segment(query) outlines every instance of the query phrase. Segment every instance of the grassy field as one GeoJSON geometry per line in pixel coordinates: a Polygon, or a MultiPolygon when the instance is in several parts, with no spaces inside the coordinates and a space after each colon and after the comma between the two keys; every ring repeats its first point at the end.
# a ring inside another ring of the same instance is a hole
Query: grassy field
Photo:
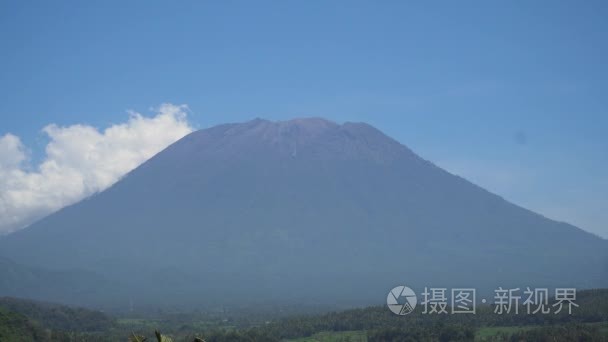
{"type": "Polygon", "coordinates": [[[483,341],[490,338],[500,334],[505,334],[510,335],[517,332],[536,328],[538,326],[503,326],[499,327],[483,327],[476,331],[475,338],[476,341],[483,341]]]}
{"type": "MultiPolygon", "coordinates": [[[[367,341],[367,337],[365,331],[349,331],[347,332],[324,332],[318,333],[310,337],[288,340],[292,342],[344,342],[348,341],[353,342],[362,342],[367,341]]],[[[476,334],[475,341],[483,341],[499,334],[511,334],[520,331],[534,328],[534,326],[520,326],[516,327],[489,327],[481,328],[476,334]]]]}
{"type": "Polygon", "coordinates": [[[608,337],[608,322],[599,322],[597,323],[589,323],[589,325],[597,326],[601,334],[606,335],[604,336],[608,337]]]}
{"type": "MultiPolygon", "coordinates": [[[[292,342],[344,342],[348,341],[353,342],[362,342],[367,341],[367,337],[365,331],[349,331],[347,332],[324,332],[318,333],[310,337],[288,340],[292,342]]],[[[511,334],[522,330],[533,329],[535,326],[520,326],[516,327],[489,327],[481,328],[476,334],[475,341],[482,341],[503,333],[510,335],[511,334]]]]}
{"type": "MultiPolygon", "coordinates": [[[[289,340],[289,341],[294,342],[362,342],[367,341],[367,336],[365,331],[348,331],[344,332],[321,332],[309,337],[289,340]]],[[[507,336],[517,332],[533,329],[539,326],[503,326],[501,327],[484,327],[479,329],[476,333],[475,340],[480,342],[488,340],[499,335],[506,334],[507,336]]],[[[597,326],[602,334],[608,336],[608,322],[601,322],[599,323],[590,323],[589,325],[597,326]]]]}
{"type": "Polygon", "coordinates": [[[367,334],[363,331],[346,331],[344,332],[324,332],[318,333],[310,337],[295,339],[288,341],[299,342],[363,342],[367,341],[367,334]]]}

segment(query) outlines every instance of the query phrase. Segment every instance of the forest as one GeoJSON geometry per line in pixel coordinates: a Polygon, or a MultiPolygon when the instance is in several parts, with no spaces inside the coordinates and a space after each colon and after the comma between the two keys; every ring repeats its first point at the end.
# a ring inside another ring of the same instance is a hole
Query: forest
{"type": "Polygon", "coordinates": [[[608,341],[608,289],[579,291],[577,302],[579,306],[571,315],[564,311],[558,314],[526,314],[523,306],[518,314],[513,313],[500,315],[494,313],[492,305],[479,305],[475,315],[426,315],[417,310],[406,316],[394,315],[384,305],[333,312],[298,314],[289,310],[283,314],[261,311],[258,315],[255,311],[213,312],[171,312],[159,311],[142,314],[122,315],[104,313],[97,311],[54,304],[13,298],[0,298],[0,341],[145,341],[156,341],[156,332],[166,341],[326,341],[537,341],[608,341]]]}

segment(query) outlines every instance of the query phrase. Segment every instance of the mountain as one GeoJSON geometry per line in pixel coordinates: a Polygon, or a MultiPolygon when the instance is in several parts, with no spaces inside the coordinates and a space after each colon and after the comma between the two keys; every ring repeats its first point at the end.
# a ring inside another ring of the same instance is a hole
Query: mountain
{"type": "MultiPolygon", "coordinates": [[[[116,283],[105,279],[101,276],[92,272],[83,270],[48,270],[38,267],[34,267],[18,264],[6,258],[0,257],[0,296],[15,296],[43,300],[49,300],[69,304],[88,303],[92,305],[103,305],[107,299],[107,294],[111,293],[115,297],[120,293],[124,299],[126,295],[116,283]]],[[[0,297],[0,307],[4,302],[0,297]]]]}
{"type": "Polygon", "coordinates": [[[331,303],[357,303],[384,300],[388,290],[399,283],[416,287],[448,287],[461,286],[491,289],[501,286],[572,286],[586,288],[608,286],[608,242],[569,224],[548,219],[518,206],[432,164],[364,122],[338,124],[318,118],[274,122],[258,119],[244,123],[221,125],[189,134],[137,168],[109,189],[59,211],[22,230],[0,239],[0,254],[24,264],[55,271],[78,270],[93,272],[120,285],[131,301],[161,305],[301,301],[331,303]]]}

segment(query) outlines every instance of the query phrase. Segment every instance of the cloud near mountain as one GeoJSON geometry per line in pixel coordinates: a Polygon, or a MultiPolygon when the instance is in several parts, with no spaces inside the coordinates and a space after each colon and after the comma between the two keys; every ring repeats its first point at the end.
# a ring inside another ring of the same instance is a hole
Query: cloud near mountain
{"type": "Polygon", "coordinates": [[[29,152],[18,136],[8,133],[0,137],[0,234],[7,233],[20,229],[37,219],[85,197],[108,188],[124,175],[169,145],[178,140],[193,130],[187,118],[187,106],[183,105],[164,104],[157,108],[154,116],[148,117],[132,111],[127,121],[101,130],[91,126],[79,124],[63,127],[51,123],[42,130],[49,138],[44,159],[38,166],[29,165],[29,152]]]}

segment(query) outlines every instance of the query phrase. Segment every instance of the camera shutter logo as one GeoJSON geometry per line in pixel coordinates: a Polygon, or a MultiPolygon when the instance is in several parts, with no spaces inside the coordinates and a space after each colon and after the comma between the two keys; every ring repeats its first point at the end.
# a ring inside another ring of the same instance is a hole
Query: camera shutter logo
{"type": "Polygon", "coordinates": [[[406,315],[412,312],[417,304],[417,297],[413,290],[408,287],[404,286],[397,286],[390,291],[387,297],[387,305],[390,310],[394,313],[398,315],[406,315]]]}

